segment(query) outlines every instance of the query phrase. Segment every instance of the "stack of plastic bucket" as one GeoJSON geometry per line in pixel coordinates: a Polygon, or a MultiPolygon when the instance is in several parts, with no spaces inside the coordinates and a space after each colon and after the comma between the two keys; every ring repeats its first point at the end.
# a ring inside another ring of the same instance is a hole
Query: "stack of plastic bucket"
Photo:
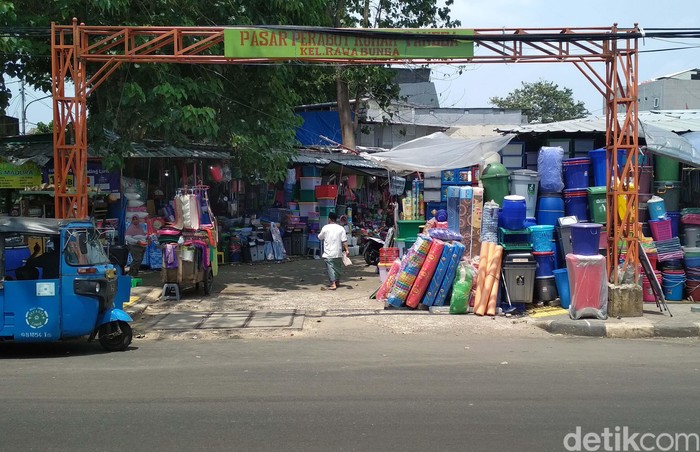
{"type": "Polygon", "coordinates": [[[686,273],[686,294],[687,298],[696,301],[700,300],[700,248],[696,247],[684,247],[684,254],[686,273]]]}
{"type": "Polygon", "coordinates": [[[513,195],[518,195],[524,197],[526,201],[527,211],[527,217],[534,217],[537,202],[538,186],[540,177],[538,172],[531,170],[523,169],[512,171],[510,177],[510,193],[513,195]]]}
{"type": "Polygon", "coordinates": [[[538,200],[536,217],[538,225],[556,225],[559,218],[565,216],[565,204],[561,194],[559,193],[541,193],[538,200]]]}
{"type": "Polygon", "coordinates": [[[590,158],[571,158],[563,160],[563,171],[565,187],[568,189],[586,189],[589,185],[590,158]]]}
{"type": "Polygon", "coordinates": [[[588,213],[588,194],[587,189],[565,189],[564,194],[565,212],[566,216],[576,216],[579,221],[588,221],[589,218],[588,213]]]}
{"type": "Polygon", "coordinates": [[[535,297],[538,301],[547,302],[555,300],[558,296],[555,282],[553,272],[556,268],[556,259],[554,250],[545,252],[532,252],[537,264],[535,275],[535,297]]]}

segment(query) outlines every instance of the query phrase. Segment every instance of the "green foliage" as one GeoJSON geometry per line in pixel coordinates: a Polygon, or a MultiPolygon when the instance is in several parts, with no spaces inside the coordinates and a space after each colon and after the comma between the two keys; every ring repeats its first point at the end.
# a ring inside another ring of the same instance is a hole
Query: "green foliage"
{"type": "Polygon", "coordinates": [[[522,88],[509,93],[505,98],[497,97],[490,98],[490,103],[499,108],[516,109],[521,109],[527,114],[530,122],[546,123],[581,118],[590,114],[585,107],[584,102],[573,100],[573,91],[568,88],[559,88],[557,84],[547,81],[542,80],[532,83],[522,82],[522,88]]]}
{"type": "MultiPolygon", "coordinates": [[[[461,25],[460,21],[450,18],[450,8],[453,4],[453,0],[444,1],[444,6],[438,6],[438,0],[380,0],[376,2],[370,2],[366,0],[348,0],[345,5],[346,9],[341,12],[336,12],[336,26],[372,28],[453,28],[461,25]]],[[[366,97],[376,101],[381,109],[385,110],[386,115],[382,118],[384,122],[390,122],[391,115],[386,110],[388,106],[399,98],[399,86],[393,81],[393,74],[390,67],[361,65],[344,67],[339,76],[348,85],[350,98],[356,100],[355,114],[360,106],[360,100],[366,97]]],[[[342,6],[346,2],[338,1],[338,6],[342,6]]]]}
{"type": "MultiPolygon", "coordinates": [[[[88,99],[88,139],[92,149],[101,149],[108,167],[120,166],[133,141],[148,139],[164,140],[175,145],[191,142],[235,146],[235,162],[250,179],[280,180],[284,177],[289,158],[295,151],[295,126],[299,123],[292,110],[304,98],[326,98],[319,87],[317,75],[325,69],[294,66],[189,65],[183,64],[123,64],[88,99]],[[119,138],[115,141],[106,139],[105,130],[112,132],[119,138]],[[301,96],[307,89],[314,93],[301,96]]],[[[0,41],[4,73],[14,77],[23,77],[28,85],[50,92],[50,40],[47,36],[51,21],[61,24],[70,24],[73,17],[89,25],[199,26],[269,24],[282,25],[329,25],[327,0],[215,0],[208,2],[188,0],[56,0],[49,2],[42,0],[0,0],[0,19],[3,25],[45,27],[47,34],[42,37],[0,41]]],[[[8,105],[9,97],[2,98],[4,85],[0,85],[0,104],[8,105]]],[[[98,70],[100,65],[87,66],[88,76],[98,70]]]]}
{"type": "Polygon", "coordinates": [[[53,121],[51,121],[47,124],[42,122],[37,123],[36,126],[33,131],[34,134],[46,134],[53,133],[53,121]]]}

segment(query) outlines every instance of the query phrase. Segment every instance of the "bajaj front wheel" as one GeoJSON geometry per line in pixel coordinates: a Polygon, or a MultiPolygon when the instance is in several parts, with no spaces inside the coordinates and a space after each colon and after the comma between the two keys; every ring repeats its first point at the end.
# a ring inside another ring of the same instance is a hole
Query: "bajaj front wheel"
{"type": "Polygon", "coordinates": [[[99,342],[104,349],[108,351],[123,351],[129,346],[132,341],[133,335],[131,326],[127,322],[121,321],[117,321],[101,326],[99,334],[99,342]]]}

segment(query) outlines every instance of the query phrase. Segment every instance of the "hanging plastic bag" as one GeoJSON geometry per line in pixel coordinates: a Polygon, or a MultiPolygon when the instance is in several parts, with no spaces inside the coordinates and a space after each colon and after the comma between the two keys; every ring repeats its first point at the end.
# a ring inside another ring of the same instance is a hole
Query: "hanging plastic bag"
{"type": "Polygon", "coordinates": [[[472,267],[467,262],[460,262],[453,287],[450,303],[450,314],[466,314],[468,310],[469,302],[473,279],[472,267]]]}
{"type": "Polygon", "coordinates": [[[543,192],[549,192],[560,193],[564,188],[564,184],[562,176],[562,169],[564,150],[560,147],[541,147],[538,156],[538,171],[540,175],[540,190],[543,192]]]}

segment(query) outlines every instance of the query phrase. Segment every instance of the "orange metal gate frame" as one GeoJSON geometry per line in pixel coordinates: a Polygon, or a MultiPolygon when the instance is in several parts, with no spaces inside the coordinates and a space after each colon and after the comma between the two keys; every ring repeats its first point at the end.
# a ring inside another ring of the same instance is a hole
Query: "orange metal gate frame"
{"type": "MultiPolygon", "coordinates": [[[[606,99],[606,147],[609,160],[607,194],[608,269],[612,282],[618,283],[616,267],[623,246],[626,250],[625,265],[633,265],[636,279],[638,274],[640,228],[637,221],[638,173],[638,38],[642,36],[636,24],[633,28],[603,27],[581,28],[517,28],[475,29],[470,39],[478,46],[480,54],[468,58],[444,60],[390,59],[377,60],[300,58],[296,61],[312,63],[359,64],[465,64],[502,63],[572,63],[606,99]],[[618,149],[627,151],[626,164],[620,173],[617,163],[618,149]],[[592,66],[597,63],[605,63],[605,73],[602,77],[592,66]],[[618,216],[622,202],[624,217],[618,216]]],[[[145,27],[87,26],[74,19],[72,25],[52,25],[52,82],[54,117],[55,209],[57,218],[88,218],[87,181],[87,97],[124,63],[174,63],[221,64],[282,63],[289,61],[271,58],[235,59],[224,57],[223,43],[224,27],[145,27]],[[68,77],[73,81],[75,90],[72,96],[65,91],[65,81],[68,77]],[[96,71],[86,72],[87,63],[97,64],[96,71]],[[74,176],[75,185],[69,186],[71,172],[74,176]]],[[[411,34],[413,40],[435,40],[435,35],[411,34]]],[[[368,36],[376,34],[378,30],[355,30],[368,36]]]]}

